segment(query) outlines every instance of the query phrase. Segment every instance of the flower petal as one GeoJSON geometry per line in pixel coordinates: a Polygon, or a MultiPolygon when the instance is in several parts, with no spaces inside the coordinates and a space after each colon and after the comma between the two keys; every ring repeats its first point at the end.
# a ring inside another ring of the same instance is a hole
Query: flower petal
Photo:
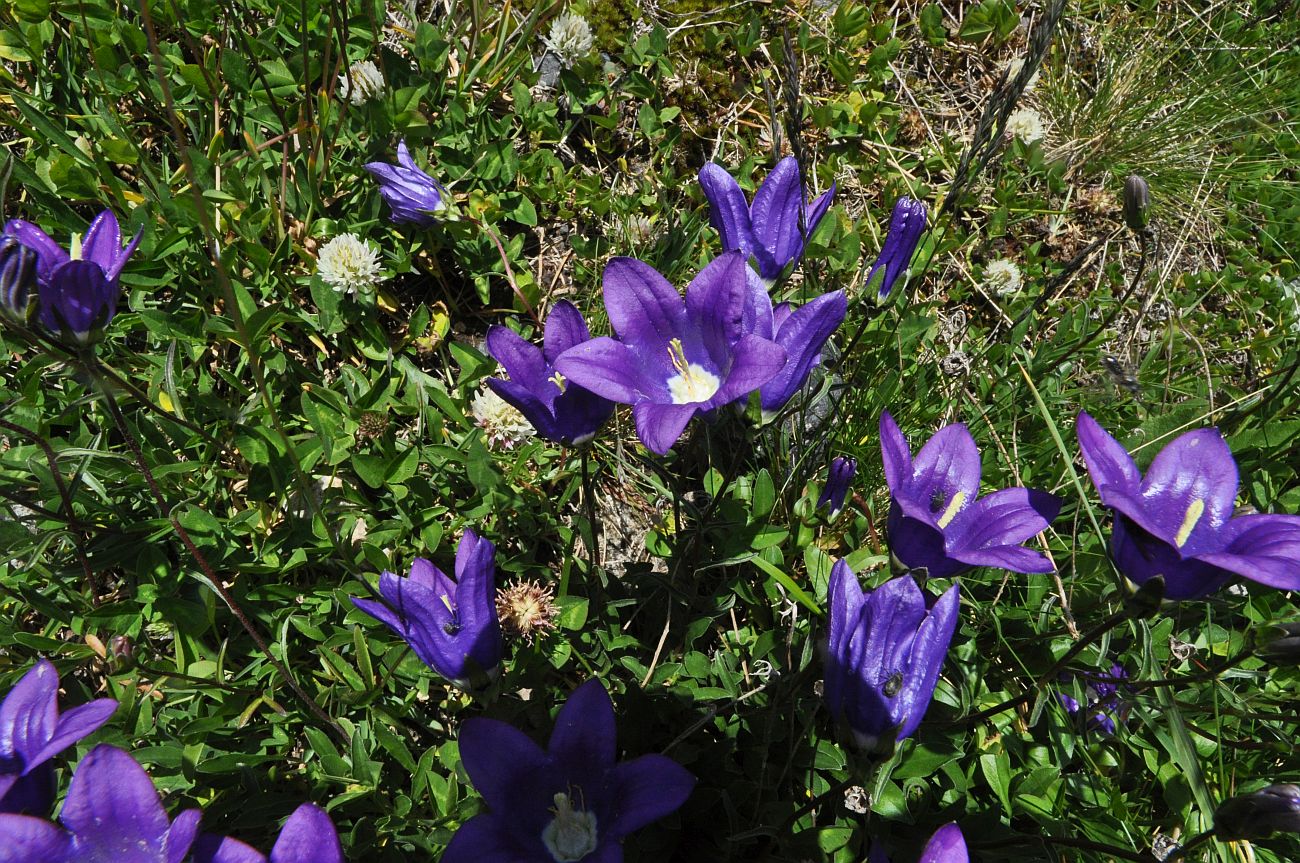
{"type": "Polygon", "coordinates": [[[687,288],[685,298],[687,320],[698,330],[712,359],[721,367],[730,348],[742,335],[747,306],[751,309],[748,282],[746,277],[747,265],[739,253],[725,253],[712,261],[700,271],[687,288]]]}
{"type": "Polygon", "coordinates": [[[547,768],[549,759],[544,751],[526,735],[503,721],[472,716],[462,724],[459,734],[459,750],[462,763],[475,787],[494,812],[508,818],[521,816],[514,803],[527,795],[527,790],[537,783],[537,779],[547,768]]]}
{"type": "Polygon", "coordinates": [[[1186,526],[1189,520],[1194,523],[1180,544],[1186,554],[1192,553],[1215,535],[1220,527],[1233,516],[1238,486],[1238,470],[1230,449],[1216,429],[1206,428],[1185,433],[1166,445],[1155,458],[1144,476],[1141,487],[1141,495],[1148,503],[1148,515],[1159,522],[1168,532],[1168,537],[1176,537],[1189,530],[1186,526]],[[1202,507],[1202,515],[1193,519],[1193,507],[1202,507]]]}
{"type": "Polygon", "coordinates": [[[854,672],[847,664],[850,642],[860,623],[864,594],[856,576],[845,560],[839,559],[832,567],[827,599],[829,632],[825,665],[823,696],[832,714],[838,716],[842,712],[846,689],[849,685],[849,676],[854,672]]]}
{"type": "Polygon", "coordinates": [[[73,260],[58,266],[52,273],[48,283],[38,286],[41,324],[53,334],[64,333],[84,343],[95,328],[105,326],[115,313],[119,289],[115,281],[107,279],[103,270],[97,263],[85,260],[73,260]]]}
{"type": "Polygon", "coordinates": [[[803,201],[799,164],[793,156],[787,156],[780,161],[767,176],[755,195],[751,210],[751,220],[756,243],[769,251],[778,267],[783,267],[796,257],[802,245],[799,222],[803,201]]]}
{"type": "MultiPolygon", "coordinates": [[[[448,845],[441,858],[440,863],[538,863],[546,858],[522,851],[512,838],[509,830],[492,814],[480,814],[461,825],[448,845]]],[[[539,850],[543,850],[539,841],[539,850]]]]}
{"type": "Polygon", "coordinates": [[[36,252],[38,256],[36,267],[38,282],[43,283],[47,282],[55,269],[60,265],[70,260],[69,254],[52,238],[36,225],[25,220],[14,219],[5,224],[4,233],[15,237],[24,245],[36,252]]]}
{"type": "Polygon", "coordinates": [[[740,251],[748,254],[753,242],[749,208],[742,191],[734,178],[724,169],[712,161],[702,167],[699,174],[699,181],[710,206],[710,221],[718,233],[725,251],[740,251]]]}
{"type": "Polygon", "coordinates": [[[1076,433],[1087,469],[1094,485],[1100,491],[1107,486],[1115,486],[1123,488],[1134,488],[1141,482],[1141,474],[1128,452],[1087,413],[1081,411],[1076,420],[1076,433]]]}
{"type": "Polygon", "coordinates": [[[93,749],[76,768],[59,819],[73,835],[78,859],[112,859],[116,863],[156,863],[162,856],[163,846],[170,824],[153,784],[141,766],[127,752],[102,743],[93,749]]]}
{"type": "Polygon", "coordinates": [[[198,829],[201,813],[199,809],[188,809],[180,813],[172,823],[163,840],[163,858],[166,863],[182,863],[188,854],[198,834],[198,829]]]}
{"type": "Polygon", "coordinates": [[[1003,545],[977,549],[965,549],[949,552],[951,557],[971,566],[980,566],[1005,569],[1010,571],[1028,574],[1047,573],[1055,571],[1054,563],[1041,552],[1027,548],[1021,545],[1003,545]]]}
{"type": "Polygon", "coordinates": [[[0,863],[74,863],[74,859],[70,857],[70,838],[55,825],[38,818],[20,815],[0,814],[0,863]]]}
{"type": "Polygon", "coordinates": [[[572,303],[566,300],[560,300],[552,308],[546,319],[544,327],[544,354],[547,362],[553,364],[556,358],[566,350],[591,339],[590,331],[582,315],[572,303]]]}
{"type": "Polygon", "coordinates": [[[105,698],[92,701],[66,711],[59,717],[52,736],[40,750],[28,756],[24,772],[28,771],[99,729],[113,714],[119,706],[117,700],[105,698]]]}
{"type": "Polygon", "coordinates": [[[105,272],[113,268],[122,250],[120,226],[113,212],[107,209],[100,212],[92,222],[84,236],[81,247],[81,259],[94,262],[105,272]]]}
{"type": "Polygon", "coordinates": [[[912,735],[920,724],[931,700],[959,618],[959,585],[954,583],[937,601],[914,632],[907,658],[903,681],[895,708],[895,715],[902,719],[896,739],[903,739],[912,735]]]}
{"type": "Polygon", "coordinates": [[[1232,519],[1227,526],[1232,538],[1224,551],[1197,555],[1195,559],[1215,565],[1260,583],[1283,590],[1300,590],[1300,516],[1277,514],[1255,514],[1232,519]]]}
{"type": "Polygon", "coordinates": [[[591,777],[586,780],[601,776],[614,765],[616,757],[616,732],[613,706],[607,691],[598,679],[592,679],[575,689],[559,712],[548,745],[548,753],[555,762],[566,766],[574,776],[574,781],[581,781],[580,777],[591,777]]]}
{"type": "Polygon", "coordinates": [[[200,834],[193,847],[193,863],[267,863],[267,857],[248,845],[235,839],[207,834],[200,834]]]}
{"type": "Polygon", "coordinates": [[[540,393],[544,387],[556,388],[548,379],[547,365],[542,349],[530,343],[508,328],[501,325],[491,325],[488,330],[486,344],[488,352],[505,370],[512,381],[534,393],[540,393]]]}
{"type": "Polygon", "coordinates": [[[501,398],[520,412],[532,425],[539,435],[550,440],[558,440],[559,433],[552,407],[543,402],[529,389],[516,381],[490,378],[485,383],[501,398]]]}
{"type": "Polygon", "coordinates": [[[719,390],[707,404],[709,408],[719,407],[746,397],[755,390],[759,389],[781,372],[788,360],[787,352],[778,344],[755,335],[743,335],[733,347],[734,359],[719,390]]]}
{"type": "Polygon", "coordinates": [[[696,404],[660,404],[649,402],[642,402],[634,406],[633,413],[638,436],[644,445],[653,452],[662,455],[666,454],[680,438],[686,426],[700,407],[696,404]]]}
{"type": "Polygon", "coordinates": [[[610,773],[608,786],[613,798],[611,807],[612,821],[601,833],[616,840],[675,811],[683,805],[689,797],[696,783],[696,777],[676,762],[662,755],[650,754],[617,764],[610,773]]]}
{"type": "Polygon", "coordinates": [[[618,403],[633,404],[646,398],[670,402],[666,385],[667,375],[662,380],[648,376],[641,356],[626,344],[607,337],[598,337],[565,351],[555,362],[555,367],[564,377],[598,395],[618,403]]]}
{"type": "Polygon", "coordinates": [[[962,832],[956,823],[948,823],[935,832],[928,842],[918,863],[969,863],[969,854],[962,832]]]}
{"type": "Polygon", "coordinates": [[[57,722],[57,695],[59,683],[57,670],[48,660],[40,659],[13,687],[0,705],[0,759],[17,756],[24,762],[44,748],[53,735],[57,722]]]}
{"type": "Polygon", "coordinates": [[[884,472],[891,495],[897,495],[906,488],[913,475],[913,467],[911,450],[897,423],[888,411],[882,411],[879,424],[884,472]]]}
{"type": "MultiPolygon", "coordinates": [[[[662,351],[671,339],[680,337],[685,329],[686,311],[682,297],[654,268],[636,259],[616,256],[605,267],[602,283],[606,308],[611,325],[623,342],[653,352],[662,351]]],[[[587,388],[604,395],[598,388],[584,383],[587,388]]]]}
{"type": "Polygon", "coordinates": [[[296,809],[285,823],[271,852],[270,863],[345,863],[336,828],[325,811],[312,803],[304,803],[296,809]]]}
{"type": "Polygon", "coordinates": [[[761,407],[764,412],[774,412],[786,404],[804,384],[813,366],[819,362],[821,352],[826,342],[843,321],[847,311],[847,300],[843,291],[835,291],[816,298],[790,314],[778,330],[776,340],[786,351],[788,360],[784,367],[761,388],[761,407]]]}
{"type": "Polygon", "coordinates": [[[1041,491],[1016,487],[1001,490],[979,499],[962,510],[945,531],[947,549],[951,553],[988,549],[1000,546],[1019,545],[1046,529],[1059,513],[1062,501],[1055,496],[1041,491]]]}

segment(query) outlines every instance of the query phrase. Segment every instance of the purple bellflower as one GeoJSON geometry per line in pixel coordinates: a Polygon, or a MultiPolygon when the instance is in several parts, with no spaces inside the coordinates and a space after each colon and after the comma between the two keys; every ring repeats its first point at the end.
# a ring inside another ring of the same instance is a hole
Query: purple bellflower
{"type": "Polygon", "coordinates": [[[788,264],[797,264],[803,253],[806,240],[811,237],[830,206],[835,192],[835,186],[805,206],[798,161],[791,155],[783,159],[773,168],[757,191],[750,207],[736,180],[723,167],[711,162],[701,168],[699,181],[710,206],[711,223],[719,233],[725,252],[737,251],[756,262],[759,274],[768,287],[775,283],[788,264]],[[801,233],[801,217],[805,233],[801,233]]]}
{"type": "Polygon", "coordinates": [[[543,438],[565,445],[578,445],[591,440],[613,412],[614,403],[566,380],[556,369],[555,362],[564,351],[590,340],[591,335],[581,314],[571,302],[559,301],[546,318],[542,349],[528,342],[504,326],[494,324],[487,333],[487,350],[506,370],[510,380],[491,378],[487,383],[500,397],[520,411],[543,438]]]}
{"type": "MultiPolygon", "coordinates": [[[[953,822],[940,827],[931,837],[924,848],[918,863],[969,863],[969,853],[962,833],[957,823],[953,822]]],[[[873,842],[866,863],[890,863],[881,846],[873,842]]]]}
{"type": "Polygon", "coordinates": [[[965,424],[951,424],[939,430],[913,458],[906,440],[891,415],[883,411],[880,421],[881,444],[886,478],[892,496],[888,524],[889,546],[896,559],[909,569],[926,568],[930,577],[945,578],[977,566],[999,567],[1020,573],[1047,573],[1055,569],[1048,557],[1020,545],[1045,529],[1058,513],[1062,502],[1052,494],[1020,487],[1007,488],[979,499],[981,468],[979,451],[965,424]]]}
{"type": "Polygon", "coordinates": [[[748,307],[742,316],[745,321],[753,320],[752,332],[759,337],[775,342],[785,350],[788,360],[779,372],[759,388],[761,409],[765,417],[773,416],[802,388],[811,371],[821,360],[821,351],[829,338],[841,324],[847,312],[847,300],[843,291],[828,292],[795,309],[789,303],[783,302],[773,307],[766,286],[753,270],[746,273],[749,285],[748,307]]]}
{"type": "Polygon", "coordinates": [[[1216,835],[1223,841],[1247,840],[1256,841],[1264,839],[1277,832],[1300,833],[1300,786],[1293,784],[1275,784],[1256,791],[1236,796],[1225,801],[1215,810],[1214,821],[1216,835]]]}
{"type": "Polygon", "coordinates": [[[618,338],[599,337],[570,348],[555,360],[555,369],[568,380],[612,401],[632,405],[638,436],[649,449],[661,455],[668,453],[694,415],[705,414],[745,397],[778,375],[786,365],[787,353],[777,342],[756,333],[755,307],[746,274],[748,268],[738,253],[727,253],[715,259],[699,273],[686,290],[685,300],[659,273],[643,262],[629,258],[613,258],[604,270],[603,287],[607,314],[618,338]]]}
{"type": "MultiPolygon", "coordinates": [[[[1130,675],[1122,665],[1114,663],[1108,675],[1085,675],[1087,704],[1082,704],[1070,695],[1063,692],[1058,694],[1058,699],[1072,717],[1084,720],[1087,729],[1109,736],[1116,734],[1117,720],[1122,724],[1128,713],[1128,704],[1120,697],[1120,681],[1127,680],[1130,675]]],[[[1071,678],[1066,674],[1061,680],[1068,682],[1071,678]]]]}
{"type": "Polygon", "coordinates": [[[867,277],[867,284],[871,283],[877,272],[883,269],[884,273],[878,292],[879,299],[883,300],[888,297],[898,279],[905,273],[926,226],[927,212],[924,202],[904,196],[898,199],[894,207],[883,248],[867,277]]]}
{"type": "Polygon", "coordinates": [[[37,253],[20,242],[16,237],[6,234],[0,237],[0,312],[13,320],[23,324],[30,323],[30,313],[34,313],[37,306],[32,300],[36,290],[36,275],[37,253]]]}
{"type": "Polygon", "coordinates": [[[455,583],[427,559],[415,558],[408,578],[385,571],[380,576],[379,591],[385,602],[353,598],[356,607],[384,623],[408,643],[423,662],[459,688],[475,688],[495,676],[504,651],[495,603],[494,567],[494,545],[467,529],[458,546],[455,565],[455,583]]]}
{"type": "Polygon", "coordinates": [[[1282,590],[1300,590],[1300,516],[1279,514],[1233,516],[1239,480],[1237,466],[1228,446],[1215,428],[1198,429],[1175,438],[1158,453],[1144,476],[1126,450],[1087,413],[1079,413],[1076,430],[1086,465],[1103,504],[1115,512],[1111,549],[1116,566],[1130,581],[1140,584],[1159,574],[1164,577],[1166,599],[1193,599],[1203,597],[1224,586],[1235,574],[1282,590]]]}
{"type": "Polygon", "coordinates": [[[828,477],[824,488],[817,502],[818,509],[824,505],[829,505],[830,511],[829,517],[833,520],[843,508],[844,503],[857,469],[857,460],[852,458],[836,457],[832,461],[829,467],[828,477]]]}
{"type": "Polygon", "coordinates": [[[0,814],[0,863],[183,863],[196,838],[200,814],[198,809],[186,810],[171,822],[149,777],[128,753],[103,743],[90,751],[77,767],[59,817],[62,827],[32,816],[0,814]]]}
{"type": "Polygon", "coordinates": [[[917,729],[931,700],[958,619],[959,587],[955,584],[936,600],[921,589],[911,575],[892,579],[871,592],[864,592],[850,567],[841,559],[832,569],[828,595],[829,636],[824,679],[824,697],[833,717],[847,725],[859,747],[871,752],[889,752],[897,741],[907,738],[917,729]]]}
{"type": "Polygon", "coordinates": [[[96,341],[115,314],[120,291],[119,275],[141,239],[142,231],[123,248],[118,221],[111,211],[104,210],[93,221],[79,244],[74,241],[71,255],[36,225],[19,219],[12,220],[5,226],[4,235],[13,237],[37,254],[36,274],[39,323],[50,333],[82,345],[96,341]]]}
{"type": "MultiPolygon", "coordinates": [[[[327,813],[315,804],[304,803],[292,813],[283,826],[270,854],[269,863],[345,863],[337,831],[327,813]]],[[[268,863],[268,858],[250,846],[237,840],[204,834],[200,836],[194,847],[193,863],[268,863]]]]}
{"type": "Polygon", "coordinates": [[[622,863],[622,839],[632,832],[677,810],[690,797],[696,778],[665,755],[650,754],[616,764],[615,714],[607,692],[597,679],[579,686],[560,710],[546,751],[508,723],[477,717],[465,720],[459,735],[460,758],[473,783],[489,808],[462,825],[445,851],[441,863],[477,863],[481,861],[510,861],[514,863],[622,863]]]}
{"type": "Polygon", "coordinates": [[[54,771],[49,759],[95,731],[106,722],[119,705],[114,699],[98,699],[59,714],[57,707],[59,683],[57,671],[49,661],[40,659],[15,685],[0,704],[0,813],[24,813],[46,815],[54,799],[54,771]]]}
{"type": "Polygon", "coordinates": [[[381,195],[390,207],[390,220],[395,223],[407,222],[427,226],[437,222],[436,213],[446,208],[447,190],[436,180],[417,166],[403,140],[397,147],[397,165],[378,161],[365,164],[364,168],[374,176],[379,183],[381,195]]]}

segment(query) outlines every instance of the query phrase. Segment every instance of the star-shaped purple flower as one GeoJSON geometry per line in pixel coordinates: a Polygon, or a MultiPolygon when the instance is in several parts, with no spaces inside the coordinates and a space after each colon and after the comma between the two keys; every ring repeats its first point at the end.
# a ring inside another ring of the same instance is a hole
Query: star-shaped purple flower
{"type": "Polygon", "coordinates": [[[898,279],[905,273],[926,226],[927,212],[925,203],[905,196],[898,199],[893,210],[889,227],[883,248],[867,277],[867,284],[871,283],[877,272],[883,269],[884,275],[878,290],[878,297],[882,300],[888,297],[898,279]]]}
{"type": "Polygon", "coordinates": [[[568,381],[556,369],[555,362],[564,351],[590,340],[591,335],[581,314],[571,302],[561,300],[552,308],[545,322],[542,349],[535,346],[504,326],[494,325],[487,332],[487,350],[506,370],[510,380],[490,379],[486,382],[499,396],[523,413],[541,437],[566,445],[577,445],[591,440],[613,412],[614,403],[568,381]]]}
{"type": "Polygon", "coordinates": [[[128,753],[108,745],[98,745],[81,761],[75,772],[59,817],[62,827],[32,816],[0,814],[0,863],[182,863],[196,839],[200,810],[188,809],[171,822],[148,775],[128,753]]]}
{"type": "Polygon", "coordinates": [[[408,642],[421,660],[461,689],[477,688],[496,674],[504,650],[495,603],[494,545],[467,529],[458,546],[455,566],[456,582],[427,560],[419,557],[414,560],[408,578],[386,571],[380,575],[379,591],[385,602],[352,598],[354,606],[389,626],[395,633],[408,642]]]}
{"type": "MultiPolygon", "coordinates": [[[[304,803],[292,813],[283,826],[270,854],[269,863],[346,863],[337,832],[327,813],[315,804],[304,803]]],[[[193,863],[267,863],[268,858],[250,846],[237,840],[204,834],[194,846],[193,863]]]]}
{"type": "Polygon", "coordinates": [[[1130,580],[1140,585],[1158,574],[1164,577],[1166,599],[1191,599],[1207,596],[1237,575],[1283,590],[1300,590],[1300,516],[1279,514],[1233,516],[1239,480],[1238,470],[1230,449],[1215,428],[1193,430],[1174,439],[1157,454],[1144,476],[1126,450],[1087,413],[1079,413],[1076,430],[1087,468],[1103,504],[1116,512],[1111,548],[1117,568],[1130,580]]]}
{"type": "Polygon", "coordinates": [[[40,659],[15,685],[0,704],[0,812],[46,815],[54,799],[54,773],[49,759],[98,729],[111,717],[119,704],[113,699],[98,699],[59,714],[57,704],[59,681],[57,670],[48,660],[40,659]]]}
{"type": "Polygon", "coordinates": [[[123,248],[118,221],[111,211],[104,210],[94,219],[83,238],[74,258],[36,225],[19,219],[12,220],[5,226],[4,235],[13,237],[37,254],[36,273],[39,323],[52,335],[62,337],[83,345],[94,342],[114,316],[120,292],[119,275],[140,241],[142,231],[123,248]]]}
{"type": "Polygon", "coordinates": [[[833,567],[828,591],[829,631],[823,694],[832,716],[845,723],[859,746],[871,752],[890,751],[895,743],[911,735],[919,725],[930,702],[958,620],[959,586],[955,584],[936,600],[921,589],[911,575],[890,580],[873,591],[864,592],[848,564],[840,559],[833,567]]]}
{"type": "Polygon", "coordinates": [[[396,223],[407,222],[427,226],[437,222],[436,213],[446,208],[447,190],[434,178],[418,167],[402,139],[397,148],[397,165],[376,161],[362,166],[378,180],[381,195],[390,207],[390,220],[396,223]]]}
{"type": "Polygon", "coordinates": [[[806,240],[812,236],[833,200],[835,186],[814,200],[809,207],[804,204],[800,172],[797,160],[791,156],[782,159],[767,176],[749,206],[736,180],[722,167],[711,161],[700,170],[699,181],[710,206],[711,222],[719,234],[725,251],[737,251],[756,262],[760,276],[769,288],[790,264],[797,264],[803,253],[806,240]],[[806,234],[800,232],[801,215],[806,234]]]}
{"type": "Polygon", "coordinates": [[[560,711],[546,751],[512,726],[496,720],[476,717],[464,721],[458,738],[462,763],[489,809],[461,825],[442,857],[442,863],[479,863],[483,861],[510,861],[514,863],[622,863],[622,840],[632,832],[677,810],[691,794],[696,778],[671,759],[654,753],[616,764],[615,718],[610,698],[599,680],[591,680],[577,688],[560,711]]]}
{"type": "Polygon", "coordinates": [[[572,347],[556,358],[555,369],[568,380],[612,401],[632,405],[638,436],[649,449],[659,454],[667,454],[694,415],[705,414],[745,397],[777,376],[786,365],[787,353],[777,342],[756,333],[755,309],[746,273],[748,268],[738,252],[718,257],[700,272],[687,288],[685,299],[657,272],[644,262],[629,258],[613,258],[604,270],[603,283],[605,305],[617,339],[602,336],[572,347]]]}
{"type": "Polygon", "coordinates": [[[890,550],[907,569],[926,568],[930,577],[945,578],[976,566],[999,567],[1020,573],[1044,573],[1053,571],[1053,563],[1042,554],[1021,544],[1047,528],[1058,513],[1062,502],[1052,494],[1021,487],[1007,488],[979,499],[981,468],[979,451],[965,424],[951,424],[939,430],[918,452],[914,461],[906,440],[889,412],[883,412],[880,421],[881,445],[886,478],[892,496],[888,525],[890,550]]]}

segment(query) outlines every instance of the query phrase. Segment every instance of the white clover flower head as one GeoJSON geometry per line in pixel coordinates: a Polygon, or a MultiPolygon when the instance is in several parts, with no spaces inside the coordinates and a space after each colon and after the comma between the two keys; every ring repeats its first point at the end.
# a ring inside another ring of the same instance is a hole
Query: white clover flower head
{"type": "Polygon", "coordinates": [[[355,233],[344,233],[332,239],[322,247],[318,255],[317,272],[321,279],[338,291],[350,293],[373,289],[383,278],[378,250],[359,238],[355,233]]]}
{"type": "MultiPolygon", "coordinates": [[[[999,73],[1005,72],[1007,82],[1013,81],[1020,73],[1024,65],[1025,61],[1023,57],[1015,57],[1003,62],[999,66],[999,73]]],[[[1035,89],[1040,77],[1040,72],[1035,72],[1030,78],[1025,88],[1025,92],[1029,92],[1035,89]]]]}
{"type": "Polygon", "coordinates": [[[522,413],[499,396],[491,389],[484,386],[472,400],[470,409],[477,425],[483,429],[490,447],[499,450],[508,450],[531,438],[535,433],[532,426],[522,413]]]}
{"type": "Polygon", "coordinates": [[[566,10],[553,21],[548,36],[543,40],[546,45],[559,59],[564,67],[570,68],[579,60],[590,54],[594,46],[594,39],[588,22],[580,15],[566,10]]]}
{"type": "Polygon", "coordinates": [[[341,98],[349,100],[353,106],[358,106],[381,95],[385,88],[385,80],[382,73],[373,61],[365,60],[350,65],[352,66],[339,76],[339,86],[338,91],[341,98]]]}
{"type": "Polygon", "coordinates": [[[1036,111],[1030,108],[1022,108],[1012,113],[1008,118],[1006,128],[1007,132],[1028,145],[1045,137],[1045,129],[1041,115],[1036,111]]]}
{"type": "Polygon", "coordinates": [[[1001,296],[1009,296],[1017,293],[1023,288],[1023,278],[1019,267],[1012,261],[1000,258],[990,262],[986,265],[984,273],[984,284],[991,291],[1001,296]]]}

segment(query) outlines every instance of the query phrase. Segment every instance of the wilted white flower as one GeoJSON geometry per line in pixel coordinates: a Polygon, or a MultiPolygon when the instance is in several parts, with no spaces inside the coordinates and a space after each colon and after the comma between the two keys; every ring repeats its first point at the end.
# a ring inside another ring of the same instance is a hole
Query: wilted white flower
{"type": "Polygon", "coordinates": [[[984,283],[987,288],[998,295],[1007,296],[1018,293],[1023,285],[1023,279],[1019,267],[1011,261],[1006,259],[997,259],[987,264],[984,273],[984,283]]]}
{"type": "Polygon", "coordinates": [[[470,408],[477,425],[484,430],[489,446],[494,449],[509,450],[535,435],[533,427],[520,411],[509,404],[489,388],[485,387],[472,400],[470,408]]]}
{"type": "Polygon", "coordinates": [[[1007,131],[1016,138],[1027,144],[1041,139],[1046,135],[1041,115],[1036,111],[1030,108],[1023,108],[1014,112],[1009,116],[1006,127],[1007,131]]]}
{"type": "Polygon", "coordinates": [[[544,40],[545,44],[559,59],[566,68],[572,67],[577,61],[589,55],[595,45],[589,23],[580,15],[565,10],[553,22],[548,35],[544,40]]]}
{"type": "MultiPolygon", "coordinates": [[[[1005,72],[1007,82],[1013,81],[1020,74],[1025,62],[1023,57],[1016,57],[1008,60],[999,65],[999,72],[1005,72]]],[[[1025,88],[1025,92],[1029,92],[1034,89],[1039,80],[1040,74],[1036,71],[1030,78],[1025,88]]]]}
{"type": "Polygon", "coordinates": [[[353,233],[345,233],[332,239],[322,247],[318,255],[317,272],[321,279],[338,291],[351,293],[361,290],[373,289],[377,283],[383,280],[378,251],[353,233]]]}
{"type": "Polygon", "coordinates": [[[382,73],[373,61],[366,60],[355,63],[346,71],[339,76],[339,98],[348,99],[355,107],[382,94],[385,87],[385,81],[382,73]]]}

